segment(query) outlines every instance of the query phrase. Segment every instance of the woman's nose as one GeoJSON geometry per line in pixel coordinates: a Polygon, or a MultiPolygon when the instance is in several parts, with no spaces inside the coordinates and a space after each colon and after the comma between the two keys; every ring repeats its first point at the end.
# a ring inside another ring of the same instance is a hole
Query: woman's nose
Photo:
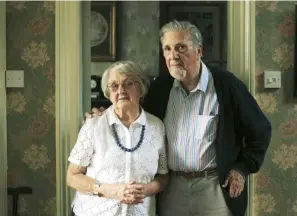
{"type": "Polygon", "coordinates": [[[122,84],[119,84],[118,91],[118,93],[121,93],[126,92],[126,91],[122,84]]]}

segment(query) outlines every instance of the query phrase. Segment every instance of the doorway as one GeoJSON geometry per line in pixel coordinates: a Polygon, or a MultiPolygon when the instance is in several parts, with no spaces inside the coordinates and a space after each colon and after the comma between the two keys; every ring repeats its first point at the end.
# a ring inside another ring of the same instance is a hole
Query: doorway
{"type": "MultiPolygon", "coordinates": [[[[57,216],[67,215],[68,211],[64,206],[69,206],[71,199],[71,194],[65,184],[65,180],[62,176],[67,168],[66,160],[71,148],[72,139],[74,140],[77,136],[77,129],[79,125],[81,117],[69,119],[63,117],[69,110],[73,111],[73,116],[77,117],[81,115],[81,109],[80,100],[72,101],[75,98],[82,98],[82,82],[78,85],[63,85],[70,83],[65,78],[71,76],[73,80],[79,79],[81,75],[78,68],[85,64],[89,64],[89,61],[80,62],[81,49],[73,50],[73,45],[83,40],[72,35],[79,35],[78,28],[81,23],[82,14],[80,13],[81,5],[77,3],[61,2],[55,6],[59,8],[56,12],[56,23],[64,24],[59,29],[63,31],[56,35],[56,39],[59,43],[67,52],[67,61],[65,61],[65,56],[61,49],[56,49],[56,62],[61,65],[57,68],[57,72],[61,78],[65,77],[63,82],[59,81],[59,85],[55,84],[61,95],[57,97],[63,98],[63,101],[70,101],[73,103],[60,104],[56,104],[56,113],[58,125],[62,126],[68,124],[73,128],[65,131],[65,127],[55,127],[59,136],[56,143],[58,152],[56,160],[61,163],[57,167],[57,173],[60,177],[57,180],[57,216]],[[72,72],[70,62],[77,62],[77,64],[72,72]],[[70,4],[76,4],[75,8],[69,7],[70,4]],[[64,14],[69,14],[73,16],[64,16],[64,14]],[[76,26],[75,34],[73,30],[76,26]],[[61,144],[66,142],[66,146],[61,144]]],[[[253,80],[250,75],[254,71],[255,47],[255,37],[254,33],[255,11],[254,6],[255,2],[249,1],[226,1],[227,13],[226,12],[227,25],[226,31],[228,36],[226,40],[227,60],[226,65],[227,69],[231,71],[245,83],[253,93],[253,80]]],[[[251,215],[252,203],[250,201],[247,215],[251,215]]],[[[250,192],[252,194],[252,179],[250,179],[250,192]]],[[[90,90],[83,92],[84,96],[90,94],[90,90]]],[[[161,66],[159,69],[160,73],[164,72],[161,66]]],[[[164,62],[163,57],[160,63],[164,62]]],[[[91,77],[85,77],[87,80],[91,77]]]]}

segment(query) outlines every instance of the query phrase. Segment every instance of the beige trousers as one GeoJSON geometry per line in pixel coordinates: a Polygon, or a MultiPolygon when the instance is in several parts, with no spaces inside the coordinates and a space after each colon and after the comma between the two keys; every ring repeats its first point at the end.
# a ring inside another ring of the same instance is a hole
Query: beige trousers
{"type": "Polygon", "coordinates": [[[189,180],[181,176],[174,176],[170,175],[169,183],[163,192],[159,195],[158,206],[158,216],[232,216],[232,215],[227,206],[224,199],[222,190],[219,183],[218,176],[212,176],[197,178],[189,180]]]}

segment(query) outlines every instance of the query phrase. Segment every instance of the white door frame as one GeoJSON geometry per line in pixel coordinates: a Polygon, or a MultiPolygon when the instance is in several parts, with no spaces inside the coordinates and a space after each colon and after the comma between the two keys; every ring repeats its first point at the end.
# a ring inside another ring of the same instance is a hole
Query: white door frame
{"type": "Polygon", "coordinates": [[[55,22],[55,61],[55,67],[56,107],[56,190],[57,216],[63,216],[70,215],[70,208],[73,195],[73,190],[66,186],[66,174],[67,170],[69,153],[76,141],[78,132],[81,125],[83,101],[82,98],[83,91],[82,62],[82,49],[81,10],[81,1],[56,1],[55,22]]]}
{"type": "Polygon", "coordinates": [[[6,62],[6,1],[0,1],[0,150],[1,148],[0,162],[0,215],[7,215],[7,157],[7,111],[6,113],[7,105],[5,80],[6,62]]]}
{"type": "MultiPolygon", "coordinates": [[[[246,85],[254,96],[255,91],[255,34],[256,23],[255,22],[255,1],[228,1],[227,14],[227,26],[228,30],[227,32],[228,44],[227,51],[228,49],[227,66],[228,70],[233,73],[246,84],[246,85]]],[[[248,206],[246,214],[248,216],[253,216],[253,206],[254,186],[253,175],[251,175],[248,180],[248,193],[249,197],[248,202],[248,206]]]]}
{"type": "MultiPolygon", "coordinates": [[[[56,99],[56,121],[57,179],[57,216],[62,216],[69,215],[70,206],[72,195],[70,189],[66,185],[67,158],[76,139],[78,130],[82,116],[82,93],[83,89],[82,82],[82,73],[81,69],[83,66],[81,59],[82,50],[81,45],[82,38],[80,33],[82,16],[80,9],[82,5],[78,2],[56,2],[56,99]]],[[[228,1],[227,17],[228,39],[228,48],[227,67],[248,86],[251,92],[254,93],[255,44],[255,2],[251,1],[228,1]]],[[[251,176],[249,179],[249,206],[247,212],[247,216],[252,216],[253,181],[251,176]]]]}

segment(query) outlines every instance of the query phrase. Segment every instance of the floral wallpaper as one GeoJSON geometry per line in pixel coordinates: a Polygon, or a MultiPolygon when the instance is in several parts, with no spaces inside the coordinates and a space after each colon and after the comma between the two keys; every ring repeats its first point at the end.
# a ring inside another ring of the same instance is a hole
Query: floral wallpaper
{"type": "MultiPolygon", "coordinates": [[[[118,27],[118,33],[120,37],[118,44],[118,50],[120,53],[120,60],[132,60],[137,62],[146,72],[149,76],[157,76],[159,73],[159,1],[121,1],[118,14],[120,17],[118,27]]],[[[111,63],[96,63],[91,64],[91,73],[95,75],[102,75],[104,71],[111,63]]]]}
{"type": "Polygon", "coordinates": [[[254,216],[297,216],[297,189],[296,185],[297,179],[297,99],[293,100],[293,89],[295,30],[296,21],[295,16],[295,6],[296,2],[282,1],[266,1],[260,2],[256,1],[256,69],[255,73],[256,87],[256,97],[259,104],[270,120],[272,124],[272,139],[264,164],[259,173],[254,176],[255,183],[254,212],[254,216]],[[263,74],[265,70],[280,70],[282,73],[282,88],[275,90],[263,89],[263,74]]]}
{"type": "MultiPolygon", "coordinates": [[[[11,1],[7,3],[7,70],[24,70],[25,88],[7,88],[7,110],[8,114],[7,119],[8,143],[8,186],[30,186],[33,190],[33,194],[27,195],[20,195],[19,206],[19,216],[56,216],[56,191],[55,124],[55,32],[55,2],[51,1],[39,2],[11,1]]],[[[12,200],[10,197],[8,205],[9,215],[12,215],[12,200]]]]}
{"type": "MultiPolygon", "coordinates": [[[[7,3],[7,69],[23,69],[25,73],[25,88],[12,88],[7,90],[8,132],[8,186],[31,186],[33,190],[33,195],[22,195],[20,199],[19,216],[55,216],[55,209],[55,107],[55,64],[54,60],[55,54],[54,22],[55,10],[53,1],[38,2],[12,1],[7,3]]],[[[297,100],[292,100],[293,89],[295,21],[294,2],[256,1],[256,69],[255,73],[256,87],[256,98],[261,107],[272,123],[272,140],[264,164],[259,173],[254,176],[255,183],[254,210],[254,216],[297,216],[297,118],[297,100]],[[280,70],[282,74],[282,88],[275,90],[263,89],[263,74],[265,70],[280,70]]],[[[121,2],[120,15],[120,59],[130,59],[138,61],[149,75],[158,75],[159,29],[159,2],[131,2],[121,2]]],[[[100,75],[110,63],[92,63],[92,74],[100,75]]],[[[11,215],[11,199],[9,199],[9,215],[11,215]]]]}

